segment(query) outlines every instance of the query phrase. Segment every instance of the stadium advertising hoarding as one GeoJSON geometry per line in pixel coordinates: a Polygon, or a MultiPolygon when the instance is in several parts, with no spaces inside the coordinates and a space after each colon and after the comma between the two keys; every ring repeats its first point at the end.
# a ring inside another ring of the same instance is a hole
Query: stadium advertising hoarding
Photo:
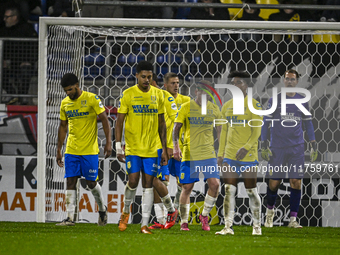
{"type": "MultiPolygon", "coordinates": [[[[37,164],[37,157],[9,156],[0,156],[0,221],[36,221],[37,199],[37,164]]],[[[101,161],[100,180],[99,182],[102,186],[104,197],[107,204],[109,216],[109,222],[113,223],[117,223],[121,212],[123,198],[124,184],[120,178],[115,179],[109,172],[109,164],[113,165],[111,161],[107,160],[101,161]],[[109,175],[112,179],[109,182],[109,175]],[[106,168],[106,171],[101,170],[106,168]]],[[[86,222],[96,222],[98,218],[98,209],[96,204],[90,191],[86,189],[85,180],[80,180],[80,192],[81,196],[78,203],[79,215],[79,220],[86,222]]],[[[64,182],[59,183],[51,181],[49,183],[57,188],[51,192],[46,192],[46,212],[66,212],[65,199],[64,182]]],[[[113,175],[117,176],[120,174],[116,173],[113,175]]],[[[141,189],[138,193],[141,194],[141,189]]]]}
{"type": "MultiPolygon", "coordinates": [[[[32,221],[36,221],[37,199],[37,157],[9,156],[0,156],[0,221],[20,221],[25,222],[32,221]]],[[[99,171],[99,182],[102,187],[103,194],[108,210],[108,223],[117,223],[123,208],[124,188],[126,183],[124,170],[116,165],[117,160],[100,160],[99,171]]],[[[95,223],[98,219],[98,208],[91,193],[86,187],[86,183],[84,179],[80,179],[80,197],[78,203],[79,214],[78,219],[81,222],[88,222],[95,223]]],[[[64,182],[59,183],[53,180],[48,182],[56,188],[51,192],[46,192],[46,212],[66,213],[65,201],[64,182]]],[[[142,189],[140,185],[137,190],[135,203],[132,204],[132,217],[131,221],[138,224],[140,217],[142,189]]],[[[191,215],[194,224],[199,224],[198,218],[199,212],[203,204],[203,202],[194,205],[191,211],[191,215]]],[[[175,179],[173,179],[168,189],[173,192],[176,188],[175,179]]],[[[219,218],[215,217],[211,224],[219,224],[219,218]]],[[[211,212],[212,216],[217,215],[217,208],[211,212]]]]}
{"type": "MultiPolygon", "coordinates": [[[[37,161],[36,157],[13,156],[0,156],[0,221],[36,221],[36,217],[37,181],[37,161]]],[[[309,225],[314,226],[320,225],[319,219],[323,226],[330,226],[339,227],[339,201],[336,201],[336,197],[340,195],[339,179],[329,180],[319,180],[315,179],[311,184],[305,179],[302,201],[302,206],[313,213],[307,217],[312,218],[309,225]]],[[[99,182],[102,186],[103,195],[108,207],[108,223],[117,223],[123,207],[123,194],[125,182],[125,174],[123,168],[117,167],[117,161],[110,159],[100,160],[99,173],[99,182]]],[[[78,205],[79,211],[79,221],[95,223],[98,218],[98,209],[93,198],[90,191],[86,189],[85,180],[81,178],[80,185],[80,196],[78,205]]],[[[61,216],[66,213],[65,201],[64,182],[60,183],[56,182],[52,184],[57,188],[51,192],[46,192],[46,212],[61,212],[61,216]]],[[[278,192],[282,197],[283,205],[279,207],[275,225],[282,225],[286,224],[285,218],[288,213],[287,206],[289,203],[289,184],[288,180],[284,180],[278,192]]],[[[191,207],[189,220],[194,224],[199,224],[198,216],[203,207],[203,203],[205,191],[194,189],[191,196],[191,207]]],[[[249,219],[243,212],[246,212],[245,202],[247,198],[246,192],[241,182],[238,187],[238,192],[236,198],[236,202],[240,207],[239,211],[235,218],[235,224],[241,224],[250,225],[249,219]],[[239,218],[237,215],[243,215],[239,218]]],[[[223,207],[223,196],[224,188],[221,192],[216,203],[216,209],[211,211],[212,221],[209,223],[216,224],[222,223],[223,207]],[[221,217],[213,217],[217,215],[221,217]]],[[[137,190],[137,195],[135,201],[132,205],[132,215],[131,222],[136,223],[140,223],[140,217],[142,189],[140,185],[137,190]]],[[[266,183],[258,182],[259,195],[265,196],[266,191],[266,183]]],[[[176,185],[176,181],[171,177],[169,189],[170,194],[175,194],[176,185]]],[[[307,224],[307,218],[301,217],[301,224],[305,219],[307,224]]],[[[301,216],[305,213],[301,211],[301,216]]]]}

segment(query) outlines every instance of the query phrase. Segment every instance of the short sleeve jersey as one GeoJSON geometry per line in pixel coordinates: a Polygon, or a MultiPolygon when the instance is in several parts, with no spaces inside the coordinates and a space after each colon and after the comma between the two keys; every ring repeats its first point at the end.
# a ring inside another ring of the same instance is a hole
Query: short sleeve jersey
{"type": "MultiPolygon", "coordinates": [[[[268,120],[280,120],[272,122],[270,130],[271,137],[270,140],[270,146],[276,148],[285,148],[298,145],[300,144],[304,144],[303,129],[303,121],[311,120],[311,116],[304,115],[300,110],[295,104],[287,104],[286,109],[286,115],[281,115],[281,92],[278,95],[278,100],[277,109],[270,115],[265,117],[268,120]]],[[[297,93],[292,97],[286,96],[286,98],[293,99],[299,99],[305,97],[297,93]]],[[[271,108],[272,104],[272,98],[270,98],[267,105],[267,109],[271,108]]],[[[307,102],[302,104],[309,111],[309,106],[307,102]]]]}
{"type": "MultiPolygon", "coordinates": [[[[183,104],[190,101],[190,97],[179,94],[178,94],[176,98],[175,97],[176,106],[177,104],[177,109],[179,110],[183,104]]],[[[183,144],[184,138],[183,140],[184,133],[183,135],[182,128],[180,132],[179,146],[182,152],[183,150],[183,144]]],[[[169,148],[173,148],[172,133],[174,125],[174,121],[171,128],[171,147],[169,148]]]]}
{"type": "MultiPolygon", "coordinates": [[[[248,96],[246,96],[244,100],[245,110],[243,115],[233,115],[233,99],[226,102],[223,106],[221,111],[222,115],[222,118],[228,120],[227,127],[227,134],[222,133],[224,129],[222,129],[221,136],[227,135],[227,142],[225,147],[225,151],[224,157],[229,159],[236,160],[236,155],[238,150],[243,147],[248,150],[247,155],[240,161],[252,162],[258,159],[258,154],[257,150],[258,146],[258,136],[256,142],[252,144],[250,148],[247,145],[248,142],[255,128],[261,129],[262,120],[262,116],[257,115],[252,113],[249,109],[248,104],[248,96]]],[[[253,99],[252,102],[255,109],[259,110],[263,109],[257,100],[253,99]]]]}
{"type": "Polygon", "coordinates": [[[98,115],[105,111],[105,109],[101,101],[98,96],[90,92],[82,91],[80,97],[75,100],[72,100],[68,97],[64,98],[61,103],[60,110],[60,119],[68,121],[68,135],[66,149],[65,153],[76,155],[95,155],[99,153],[98,143],[98,139],[97,116],[98,115]]]}
{"type": "Polygon", "coordinates": [[[182,161],[192,161],[203,160],[212,158],[216,158],[216,155],[214,147],[214,142],[213,129],[214,119],[221,119],[221,113],[218,107],[209,101],[208,100],[207,107],[207,115],[202,115],[201,111],[201,107],[193,99],[191,101],[183,104],[178,112],[175,122],[182,123],[184,132],[183,157],[182,161]]]}
{"type": "Polygon", "coordinates": [[[144,92],[139,89],[137,84],[136,85],[124,91],[119,102],[118,113],[122,113],[126,114],[125,119],[125,143],[126,141],[125,152],[126,155],[132,155],[142,157],[158,157],[157,153],[159,137],[158,128],[158,114],[164,114],[164,95],[161,90],[151,86],[148,92],[144,92]]]}
{"type": "MultiPolygon", "coordinates": [[[[172,132],[171,125],[173,128],[173,124],[177,113],[177,109],[174,97],[167,91],[165,90],[160,90],[163,92],[164,98],[164,103],[165,111],[164,116],[166,124],[167,132],[167,147],[169,147],[172,143],[172,132]]],[[[158,143],[158,148],[161,149],[162,147],[162,143],[161,145],[160,137],[158,143]]]]}

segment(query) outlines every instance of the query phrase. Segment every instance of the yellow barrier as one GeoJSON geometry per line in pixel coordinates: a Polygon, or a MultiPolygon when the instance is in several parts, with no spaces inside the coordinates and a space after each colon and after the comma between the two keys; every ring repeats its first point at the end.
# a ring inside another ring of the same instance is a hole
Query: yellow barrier
{"type": "Polygon", "coordinates": [[[339,43],[340,41],[340,35],[336,34],[315,34],[317,35],[313,35],[313,41],[316,43],[339,43]]]}

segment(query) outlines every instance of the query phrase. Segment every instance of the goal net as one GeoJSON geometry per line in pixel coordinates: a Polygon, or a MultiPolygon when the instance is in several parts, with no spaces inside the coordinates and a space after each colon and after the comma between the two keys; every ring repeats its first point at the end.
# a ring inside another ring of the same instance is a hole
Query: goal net
{"type": "MultiPolygon", "coordinates": [[[[338,175],[340,158],[339,99],[340,91],[339,76],[340,72],[339,49],[340,34],[339,27],[329,23],[281,22],[213,21],[166,20],[98,19],[42,18],[40,22],[39,47],[39,92],[38,195],[38,205],[37,222],[59,221],[66,217],[64,170],[56,165],[57,132],[59,123],[59,107],[62,99],[66,96],[60,84],[61,77],[68,72],[74,72],[80,79],[81,89],[98,94],[105,106],[112,126],[113,148],[115,148],[114,137],[114,127],[119,97],[123,91],[136,83],[136,64],[143,59],[151,62],[162,87],[163,77],[167,72],[174,72],[180,76],[180,93],[194,97],[193,84],[202,79],[212,80],[216,84],[227,84],[229,73],[234,70],[246,70],[252,76],[253,96],[265,107],[268,100],[272,95],[272,88],[282,88],[282,76],[287,69],[296,69],[301,75],[298,86],[309,90],[312,97],[309,103],[314,125],[319,155],[314,165],[309,162],[309,145],[305,142],[305,176],[303,180],[301,205],[298,216],[303,226],[340,226],[339,208],[340,188],[338,175]]],[[[109,212],[108,223],[117,223],[123,208],[124,185],[127,181],[125,166],[118,162],[114,149],[111,158],[103,159],[103,147],[105,143],[105,136],[100,122],[98,122],[100,155],[99,170],[99,180],[109,212]]],[[[98,217],[98,209],[91,194],[86,188],[85,180],[80,178],[79,185],[77,219],[81,222],[96,222],[98,217]]],[[[284,179],[279,189],[279,198],[277,202],[277,214],[273,221],[275,226],[287,225],[289,220],[289,179],[284,179]]],[[[249,209],[247,194],[242,182],[237,186],[235,224],[251,224],[251,214],[249,209]]],[[[203,201],[208,186],[202,180],[195,184],[191,197],[191,205],[189,221],[193,224],[199,224],[198,216],[203,207],[203,201]]],[[[223,183],[216,205],[210,214],[210,224],[223,224],[223,206],[224,188],[223,183]]],[[[141,219],[141,200],[142,190],[140,184],[132,208],[131,221],[138,224],[141,219]]],[[[262,222],[265,214],[267,180],[264,173],[258,172],[258,189],[263,203],[262,214],[262,222]]],[[[230,93],[224,89],[216,89],[224,103],[231,98],[230,93]]],[[[176,194],[176,180],[171,177],[169,191],[172,197],[176,194]]],[[[266,165],[259,154],[260,166],[266,165]]]]}

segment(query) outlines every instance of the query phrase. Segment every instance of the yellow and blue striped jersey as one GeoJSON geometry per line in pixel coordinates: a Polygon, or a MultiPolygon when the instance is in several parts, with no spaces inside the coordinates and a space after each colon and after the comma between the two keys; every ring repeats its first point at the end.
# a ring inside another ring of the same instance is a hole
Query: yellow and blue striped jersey
{"type": "Polygon", "coordinates": [[[217,157],[216,156],[214,146],[214,135],[213,137],[214,119],[222,119],[221,113],[217,105],[215,105],[209,101],[207,103],[207,114],[202,116],[201,110],[201,106],[196,103],[195,100],[190,100],[192,101],[183,104],[178,112],[175,122],[182,123],[184,132],[184,144],[182,153],[183,155],[182,161],[190,161],[203,160],[217,157]]]}
{"type": "MultiPolygon", "coordinates": [[[[163,92],[164,98],[164,103],[165,111],[164,116],[166,124],[167,132],[167,147],[170,147],[172,143],[172,131],[171,127],[173,127],[173,125],[177,112],[177,108],[174,97],[167,91],[165,90],[160,90],[163,92]]],[[[162,147],[161,142],[159,137],[159,141],[158,148],[161,149],[162,147]]]]}
{"type": "MultiPolygon", "coordinates": [[[[190,101],[190,97],[189,96],[185,96],[180,94],[178,94],[176,99],[175,99],[177,106],[178,111],[182,105],[185,103],[190,101]]],[[[184,133],[181,128],[180,133],[180,135],[179,146],[182,152],[183,150],[184,133]]],[[[173,148],[173,146],[172,135],[171,136],[171,148],[173,148]]],[[[171,134],[172,134],[173,126],[172,125],[171,134]]]]}
{"type": "MultiPolygon", "coordinates": [[[[248,103],[248,96],[246,96],[244,100],[245,110],[243,115],[233,115],[233,99],[226,102],[223,106],[221,111],[222,113],[222,119],[223,119],[229,122],[222,126],[218,156],[231,159],[236,160],[236,155],[238,150],[243,147],[248,151],[247,155],[240,161],[244,161],[251,162],[258,160],[258,139],[261,133],[262,117],[258,115],[254,114],[249,110],[248,103]]],[[[252,102],[255,109],[261,110],[261,104],[256,100],[254,98],[252,102]]]]}
{"type": "Polygon", "coordinates": [[[61,103],[60,110],[60,120],[68,120],[68,135],[66,149],[65,153],[76,155],[95,155],[99,153],[98,143],[98,139],[97,116],[98,115],[105,111],[105,109],[101,101],[98,96],[89,92],[83,91],[79,98],[72,100],[68,97],[64,98],[61,103]]]}
{"type": "Polygon", "coordinates": [[[126,141],[125,152],[126,155],[133,155],[143,157],[158,157],[157,153],[159,137],[158,128],[158,115],[165,113],[164,104],[164,95],[161,90],[151,86],[148,92],[144,92],[139,89],[137,84],[136,85],[124,91],[119,102],[118,113],[126,114],[125,117],[125,143],[126,141]]]}

